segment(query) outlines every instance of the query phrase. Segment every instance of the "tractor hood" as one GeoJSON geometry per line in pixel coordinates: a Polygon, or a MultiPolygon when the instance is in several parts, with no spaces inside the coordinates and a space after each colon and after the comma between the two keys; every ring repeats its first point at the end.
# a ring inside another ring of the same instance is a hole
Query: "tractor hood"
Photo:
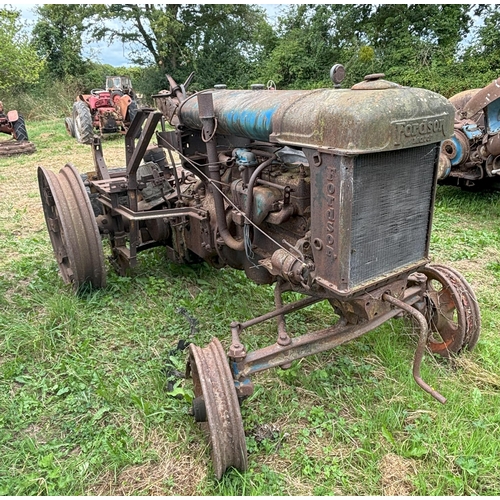
{"type": "MultiPolygon", "coordinates": [[[[424,89],[402,87],[393,83],[382,80],[364,82],[350,89],[284,90],[210,90],[202,92],[212,92],[218,133],[243,137],[279,144],[319,149],[328,149],[338,153],[351,154],[386,151],[439,142],[451,136],[453,132],[454,108],[443,96],[424,89]]],[[[180,124],[190,129],[202,129],[202,124],[199,118],[198,104],[195,93],[182,102],[176,112],[180,124]]]]}

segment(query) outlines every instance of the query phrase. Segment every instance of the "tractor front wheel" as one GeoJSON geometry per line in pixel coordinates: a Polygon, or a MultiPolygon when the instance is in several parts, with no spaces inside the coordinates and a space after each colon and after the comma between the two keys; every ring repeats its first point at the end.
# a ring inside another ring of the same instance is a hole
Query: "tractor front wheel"
{"type": "Polygon", "coordinates": [[[68,133],[71,137],[75,137],[75,130],[74,121],[72,117],[66,117],[65,120],[65,126],[68,133]]]}
{"type": "Polygon", "coordinates": [[[93,126],[91,113],[87,104],[82,101],[76,101],[73,106],[73,113],[74,135],[78,142],[82,144],[91,144],[93,137],[93,126]]]}

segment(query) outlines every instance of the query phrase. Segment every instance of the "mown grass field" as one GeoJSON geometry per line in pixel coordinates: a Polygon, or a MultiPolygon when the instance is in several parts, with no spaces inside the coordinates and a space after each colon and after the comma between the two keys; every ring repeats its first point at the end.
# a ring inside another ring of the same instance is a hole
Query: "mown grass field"
{"type": "MultiPolygon", "coordinates": [[[[426,355],[422,371],[424,379],[449,399],[444,407],[422,391],[412,381],[411,367],[416,341],[413,323],[400,318],[334,351],[295,362],[289,371],[271,370],[255,377],[256,392],[242,407],[249,457],[249,472],[230,471],[218,482],[213,478],[207,441],[188,413],[191,384],[178,378],[176,392],[167,393],[166,365],[184,368],[185,354],[171,352],[180,338],[204,345],[216,334],[228,348],[231,320],[245,320],[271,309],[273,289],[252,284],[242,273],[231,270],[217,271],[203,265],[185,267],[169,264],[160,248],[140,255],[140,266],[128,277],[118,277],[109,267],[107,288],[77,296],[59,278],[39,200],[36,172],[38,165],[57,171],[70,161],[82,172],[93,169],[90,149],[66,135],[63,120],[27,123],[30,138],[37,146],[36,154],[0,159],[0,495],[326,495],[500,495],[500,237],[500,193],[471,193],[445,186],[438,189],[431,253],[434,262],[452,265],[468,278],[480,302],[483,328],[477,348],[451,363],[426,355]]],[[[288,317],[289,332],[298,334],[330,325],[333,315],[329,306],[322,303],[288,317]]],[[[249,349],[275,342],[275,324],[271,322],[250,329],[244,340],[249,349]]],[[[104,152],[110,166],[123,166],[123,138],[104,140],[104,152]]]]}

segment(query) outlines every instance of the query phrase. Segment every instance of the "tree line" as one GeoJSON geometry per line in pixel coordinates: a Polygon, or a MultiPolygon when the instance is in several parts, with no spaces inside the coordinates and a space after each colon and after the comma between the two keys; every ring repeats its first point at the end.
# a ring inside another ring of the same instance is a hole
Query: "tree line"
{"type": "Polygon", "coordinates": [[[105,74],[120,69],[132,76],[137,91],[150,95],[166,87],[165,74],[171,74],[178,81],[183,81],[193,70],[196,76],[191,87],[196,90],[223,83],[232,88],[248,88],[251,83],[265,83],[272,79],[280,89],[330,87],[329,70],[334,63],[344,63],[347,75],[343,87],[354,84],[370,73],[386,73],[386,78],[401,84],[422,87],[450,96],[464,89],[484,86],[500,75],[500,6],[493,4],[310,4],[280,5],[273,20],[262,6],[245,4],[44,4],[35,8],[36,20],[31,31],[24,31],[20,12],[12,7],[0,7],[0,93],[15,94],[30,88],[34,93],[53,88],[56,82],[83,89],[102,86],[105,74]],[[83,55],[90,41],[122,42],[131,64],[130,68],[115,68],[93,62],[91,57],[83,55]]]}

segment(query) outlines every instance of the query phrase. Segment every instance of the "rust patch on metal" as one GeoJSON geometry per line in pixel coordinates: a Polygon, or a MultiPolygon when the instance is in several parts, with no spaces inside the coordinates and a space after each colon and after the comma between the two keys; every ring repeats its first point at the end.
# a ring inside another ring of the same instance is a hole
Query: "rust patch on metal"
{"type": "Polygon", "coordinates": [[[425,297],[428,301],[428,320],[431,326],[431,331],[439,337],[430,336],[428,346],[432,352],[448,357],[459,352],[466,347],[472,349],[477,342],[480,330],[480,318],[477,300],[472,290],[466,281],[456,270],[444,265],[429,265],[424,268],[422,272],[427,278],[425,297]]]}

